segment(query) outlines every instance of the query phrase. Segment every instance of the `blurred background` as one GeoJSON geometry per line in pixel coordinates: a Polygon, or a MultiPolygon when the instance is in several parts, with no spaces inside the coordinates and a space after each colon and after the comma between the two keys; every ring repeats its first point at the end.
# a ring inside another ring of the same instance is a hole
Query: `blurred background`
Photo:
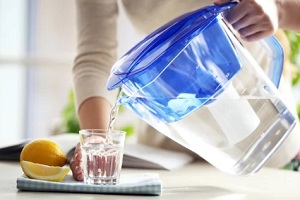
{"type": "MultiPolygon", "coordinates": [[[[76,51],[76,18],[75,1],[69,0],[0,0],[0,145],[5,144],[12,143],[18,140],[29,138],[44,137],[53,134],[57,134],[61,132],[68,132],[76,130],[76,122],[74,108],[72,102],[72,66],[76,51]]],[[[122,8],[120,11],[118,37],[123,40],[119,47],[118,54],[121,55],[127,51],[131,46],[133,42],[137,42],[142,38],[133,29],[131,25],[124,16],[122,8]]],[[[124,127],[130,129],[133,127],[124,127]]]]}
{"type": "MultiPolygon", "coordinates": [[[[76,18],[75,1],[69,0],[0,0],[0,145],[13,143],[21,139],[42,137],[67,132],[77,132],[78,125],[74,108],[72,92],[72,66],[76,51],[76,18]]],[[[136,32],[130,23],[126,18],[121,6],[118,21],[119,28],[118,33],[119,44],[118,55],[121,56],[134,44],[141,40],[143,36],[136,32]]],[[[300,38],[297,34],[290,32],[286,32],[291,43],[292,52],[290,60],[299,67],[299,56],[300,38]]],[[[132,117],[125,117],[116,121],[124,121],[123,127],[127,132],[134,133],[134,124],[132,124],[132,117]]],[[[299,99],[299,74],[295,74],[294,83],[294,90],[298,101],[299,99]]]]}

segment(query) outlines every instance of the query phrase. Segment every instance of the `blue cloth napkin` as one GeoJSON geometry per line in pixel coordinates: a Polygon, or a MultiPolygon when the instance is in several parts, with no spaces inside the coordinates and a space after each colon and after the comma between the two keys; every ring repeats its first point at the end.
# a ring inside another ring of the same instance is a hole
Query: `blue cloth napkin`
{"type": "Polygon", "coordinates": [[[162,189],[161,181],[158,174],[154,173],[143,173],[141,174],[125,174],[120,176],[120,180],[119,184],[115,185],[92,185],[86,184],[82,182],[75,181],[73,177],[69,174],[60,182],[53,182],[31,179],[28,178],[24,175],[17,179],[17,187],[19,190],[30,191],[38,191],[61,192],[84,193],[96,193],[115,194],[119,194],[150,195],[161,195],[162,189]]]}

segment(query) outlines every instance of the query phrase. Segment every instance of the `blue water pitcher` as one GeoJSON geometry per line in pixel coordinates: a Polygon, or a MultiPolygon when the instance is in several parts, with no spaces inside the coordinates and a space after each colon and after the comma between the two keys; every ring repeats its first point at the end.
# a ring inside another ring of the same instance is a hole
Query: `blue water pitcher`
{"type": "Polygon", "coordinates": [[[237,3],[230,3],[221,6],[215,5],[202,8],[178,17],[153,32],[126,53],[113,67],[106,87],[111,90],[121,87],[121,94],[117,102],[126,106],[142,119],[163,134],[196,153],[216,167],[225,172],[238,175],[247,175],[255,173],[263,166],[292,130],[295,124],[295,118],[287,108],[281,98],[277,88],[279,84],[282,71],[283,59],[283,54],[281,46],[273,36],[250,45],[259,46],[258,50],[263,59],[254,58],[246,47],[246,43],[238,38],[233,29],[225,22],[223,15],[237,3]]]}

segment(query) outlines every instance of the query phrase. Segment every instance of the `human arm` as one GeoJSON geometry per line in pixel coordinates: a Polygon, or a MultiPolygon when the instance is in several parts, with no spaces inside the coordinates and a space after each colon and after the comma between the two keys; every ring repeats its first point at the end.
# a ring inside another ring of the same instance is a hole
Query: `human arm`
{"type": "MultiPolygon", "coordinates": [[[[74,62],[73,73],[73,77],[76,107],[77,112],[81,129],[90,129],[107,128],[110,110],[116,99],[116,91],[112,92],[107,91],[106,86],[107,79],[110,73],[110,69],[116,59],[116,48],[117,44],[116,39],[116,20],[118,12],[117,9],[117,4],[115,0],[76,0],[77,22],[77,35],[78,39],[77,44],[77,55],[74,62]]],[[[81,164],[81,156],[80,147],[77,145],[74,155],[70,164],[73,175],[76,180],[83,180],[81,164]]]]}
{"type": "MultiPolygon", "coordinates": [[[[300,18],[300,0],[243,0],[228,12],[225,16],[226,20],[231,24],[235,30],[237,30],[242,38],[248,41],[253,41],[258,40],[271,35],[275,33],[278,28],[291,30],[300,32],[300,26],[299,22],[300,18]]],[[[221,4],[230,2],[232,0],[216,0],[215,3],[217,4],[221,4]]]]}
{"type": "Polygon", "coordinates": [[[116,2],[111,0],[104,0],[100,1],[90,0],[76,0],[77,12],[77,31],[78,35],[77,48],[77,55],[75,59],[73,70],[73,77],[77,111],[81,128],[106,128],[108,123],[109,111],[111,107],[116,99],[116,92],[109,92],[106,88],[106,82],[109,75],[111,67],[116,59],[116,48],[117,44],[116,39],[116,28],[117,6],[116,2]]]}

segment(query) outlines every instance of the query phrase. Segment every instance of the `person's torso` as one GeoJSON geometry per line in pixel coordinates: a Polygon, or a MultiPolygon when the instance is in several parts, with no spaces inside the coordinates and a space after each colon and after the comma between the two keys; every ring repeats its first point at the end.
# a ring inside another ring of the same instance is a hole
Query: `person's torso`
{"type": "Polygon", "coordinates": [[[185,13],[213,4],[213,0],[122,0],[123,5],[126,13],[128,17],[136,28],[146,34],[148,34],[158,28],[172,19],[185,13]]]}

